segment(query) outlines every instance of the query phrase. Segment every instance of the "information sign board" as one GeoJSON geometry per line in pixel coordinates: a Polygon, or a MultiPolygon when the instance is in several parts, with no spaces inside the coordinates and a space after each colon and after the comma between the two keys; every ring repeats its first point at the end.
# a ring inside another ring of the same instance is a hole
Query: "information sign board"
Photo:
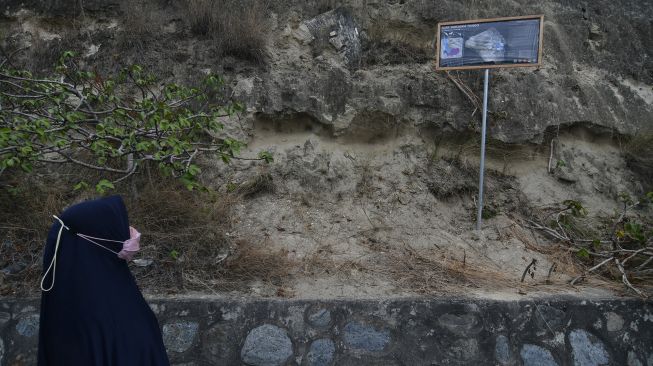
{"type": "Polygon", "coordinates": [[[479,69],[517,67],[540,67],[542,60],[543,15],[525,16],[439,23],[437,33],[436,70],[479,69]]]}

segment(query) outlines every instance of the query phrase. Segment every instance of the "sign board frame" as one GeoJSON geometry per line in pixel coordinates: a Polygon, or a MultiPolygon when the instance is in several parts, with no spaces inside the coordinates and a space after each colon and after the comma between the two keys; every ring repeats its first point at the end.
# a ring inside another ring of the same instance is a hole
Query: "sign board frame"
{"type": "Polygon", "coordinates": [[[534,67],[538,68],[542,66],[543,35],[544,27],[544,15],[532,15],[528,16],[519,16],[495,18],[482,19],[459,21],[451,21],[438,23],[437,27],[436,44],[436,50],[435,67],[437,71],[462,70],[484,69],[503,68],[530,67],[534,67]],[[441,30],[443,26],[487,23],[508,21],[521,20],[531,20],[536,19],[540,21],[538,53],[537,63],[525,63],[476,65],[468,66],[456,66],[440,67],[440,50],[441,46],[440,42],[441,30]]]}

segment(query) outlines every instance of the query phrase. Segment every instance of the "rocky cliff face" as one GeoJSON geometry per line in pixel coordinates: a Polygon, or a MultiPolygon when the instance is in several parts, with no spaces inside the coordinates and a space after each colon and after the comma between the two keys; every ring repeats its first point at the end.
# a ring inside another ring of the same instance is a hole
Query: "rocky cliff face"
{"type": "MultiPolygon", "coordinates": [[[[214,43],[188,35],[188,17],[185,10],[192,2],[154,2],[135,10],[120,2],[105,0],[27,2],[11,0],[4,5],[5,24],[26,19],[27,15],[15,12],[20,8],[35,9],[44,17],[82,16],[94,24],[85,37],[75,40],[74,47],[100,47],[89,59],[106,59],[113,55],[117,62],[132,59],[151,64],[173,78],[184,74],[181,69],[211,69],[232,76],[235,95],[247,102],[251,114],[269,117],[301,114],[331,130],[334,135],[346,135],[371,121],[386,120],[381,129],[405,124],[422,129],[468,131],[477,129],[479,114],[444,73],[434,71],[432,59],[435,53],[435,27],[439,21],[516,15],[545,14],[544,65],[541,69],[493,71],[491,77],[490,116],[490,137],[507,142],[541,141],[548,128],[586,122],[598,129],[632,135],[648,128],[653,107],[653,29],[651,22],[653,8],[644,0],[587,2],[558,0],[535,3],[526,1],[339,1],[273,2],[258,19],[264,39],[263,57],[255,66],[233,57],[215,57],[214,43]],[[140,37],[130,29],[129,20],[140,15],[148,22],[147,37],[117,44],[116,38],[140,37]],[[131,43],[143,43],[141,47],[126,47],[131,43]]],[[[479,72],[466,72],[458,75],[481,95],[479,72]]],[[[43,18],[33,17],[56,39],[63,30],[61,25],[44,25],[43,18]]]]}
{"type": "MultiPolygon", "coordinates": [[[[594,215],[611,215],[622,206],[617,197],[624,192],[639,196],[650,184],[630,171],[621,143],[633,136],[651,135],[653,110],[653,8],[647,0],[591,1],[550,0],[538,2],[489,0],[277,1],[260,7],[260,2],[223,0],[212,11],[223,24],[212,28],[199,2],[82,0],[5,1],[0,26],[4,51],[25,48],[15,59],[43,72],[63,49],[78,50],[90,67],[109,73],[128,63],[141,63],[167,81],[194,82],[200,74],[210,72],[226,75],[229,95],[247,103],[246,118],[227,124],[228,133],[249,143],[247,154],[263,149],[273,151],[276,163],[263,169],[237,162],[228,168],[207,162],[208,181],[219,189],[245,185],[263,175],[275,188],[247,195],[236,208],[232,237],[287,250],[291,259],[300,259],[302,277],[290,286],[299,295],[309,297],[403,295],[444,290],[431,282],[454,263],[495,271],[480,280],[482,288],[487,278],[503,277],[510,288],[533,258],[544,273],[555,263],[561,273],[547,276],[547,283],[570,279],[559,261],[533,249],[530,233],[518,225],[540,209],[551,210],[565,200],[579,200],[594,215]],[[479,71],[444,73],[434,71],[435,27],[441,21],[544,13],[544,63],[542,68],[491,71],[487,193],[488,217],[483,235],[471,234],[476,204],[479,112],[451,79],[464,83],[481,96],[482,77],[479,71]],[[407,269],[421,273],[421,277],[402,276],[407,269]],[[226,27],[230,20],[247,27],[226,27]]],[[[252,292],[271,295],[276,289],[252,287],[252,292]]]]}

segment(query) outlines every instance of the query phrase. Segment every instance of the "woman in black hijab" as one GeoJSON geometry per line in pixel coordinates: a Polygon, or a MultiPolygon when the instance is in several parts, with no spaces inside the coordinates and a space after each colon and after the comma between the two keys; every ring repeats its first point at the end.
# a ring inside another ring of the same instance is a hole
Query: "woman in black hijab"
{"type": "Polygon", "coordinates": [[[131,237],[126,207],[119,195],[80,203],[66,209],[54,223],[49,233],[44,253],[44,274],[42,285],[38,359],[38,366],[165,366],[169,365],[157,319],[142,296],[124,258],[123,243],[131,237]]]}

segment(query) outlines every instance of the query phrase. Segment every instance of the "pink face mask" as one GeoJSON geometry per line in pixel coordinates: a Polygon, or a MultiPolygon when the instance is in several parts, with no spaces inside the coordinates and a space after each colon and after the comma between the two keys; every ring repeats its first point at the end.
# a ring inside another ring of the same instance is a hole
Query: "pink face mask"
{"type": "MultiPolygon", "coordinates": [[[[140,250],[140,240],[141,234],[134,228],[130,226],[130,238],[122,242],[116,240],[99,238],[79,233],[76,233],[76,235],[90,242],[115,254],[120,258],[127,261],[131,261],[136,253],[140,250]],[[98,241],[103,241],[114,242],[123,244],[122,250],[117,253],[113,250],[97,242],[98,241]]],[[[59,248],[61,236],[64,229],[69,230],[69,229],[60,218],[54,215],[52,216],[59,221],[60,225],[55,246],[53,258],[50,264],[44,274],[41,281],[41,290],[46,292],[52,290],[55,280],[57,253],[59,248]],[[50,271],[52,271],[52,281],[50,287],[46,288],[45,287],[44,283],[47,276],[50,271]]]]}
{"type": "Polygon", "coordinates": [[[118,257],[127,261],[131,261],[136,253],[140,250],[140,241],[141,233],[134,228],[130,226],[129,228],[130,232],[130,238],[123,243],[122,250],[118,253],[118,257]]]}

